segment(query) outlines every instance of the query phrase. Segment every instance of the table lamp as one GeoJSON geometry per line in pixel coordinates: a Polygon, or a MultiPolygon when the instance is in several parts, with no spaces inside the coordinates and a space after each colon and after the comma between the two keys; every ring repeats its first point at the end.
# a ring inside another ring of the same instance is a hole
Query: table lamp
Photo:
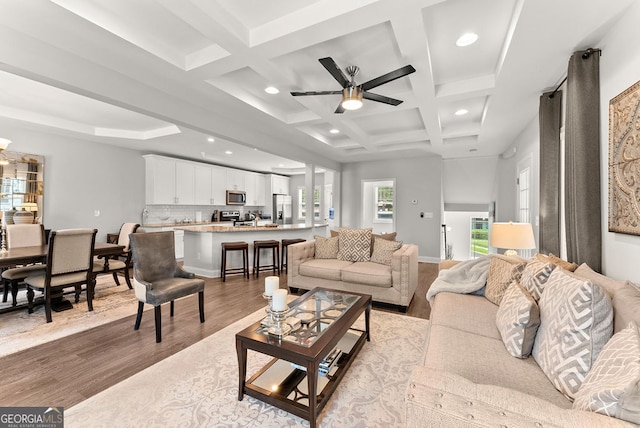
{"type": "Polygon", "coordinates": [[[506,249],[505,255],[510,256],[516,256],[519,249],[535,249],[536,245],[532,228],[530,223],[496,222],[492,225],[490,244],[493,247],[506,249]]]}

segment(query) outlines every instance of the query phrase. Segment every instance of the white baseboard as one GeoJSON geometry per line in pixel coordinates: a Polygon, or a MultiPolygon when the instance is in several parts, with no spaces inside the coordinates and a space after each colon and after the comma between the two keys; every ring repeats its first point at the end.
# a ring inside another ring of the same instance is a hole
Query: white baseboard
{"type": "Polygon", "coordinates": [[[438,263],[442,260],[440,258],[421,256],[419,256],[418,259],[419,262],[434,263],[438,263]]]}

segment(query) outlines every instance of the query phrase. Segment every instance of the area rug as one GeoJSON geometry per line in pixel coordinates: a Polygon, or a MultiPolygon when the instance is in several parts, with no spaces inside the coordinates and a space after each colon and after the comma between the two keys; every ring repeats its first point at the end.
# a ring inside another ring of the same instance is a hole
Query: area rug
{"type": "MultiPolygon", "coordinates": [[[[52,312],[52,323],[46,323],[44,305],[39,305],[34,308],[34,313],[28,315],[27,308],[12,312],[0,314],[0,357],[25,349],[101,325],[136,313],[138,304],[133,291],[129,289],[122,278],[120,287],[116,285],[111,275],[98,276],[93,304],[94,308],[92,312],[88,312],[85,291],[81,294],[79,304],[74,304],[72,309],[60,312],[52,312]]],[[[26,292],[21,288],[18,297],[18,304],[26,302],[26,292]]],[[[73,294],[66,297],[73,302],[73,294]]]]}
{"type": "MultiPolygon", "coordinates": [[[[64,411],[65,427],[215,427],[309,427],[309,422],[246,395],[242,401],[237,401],[238,385],[238,370],[235,346],[235,334],[262,316],[264,312],[260,310],[116,385],[64,411]]],[[[371,342],[366,343],[318,418],[318,427],[389,427],[404,426],[404,397],[410,374],[415,366],[422,362],[428,326],[427,320],[374,310],[371,316],[371,342]]],[[[247,374],[253,374],[268,361],[270,357],[249,351],[247,374]]],[[[362,316],[355,325],[363,329],[364,322],[362,316]]]]}

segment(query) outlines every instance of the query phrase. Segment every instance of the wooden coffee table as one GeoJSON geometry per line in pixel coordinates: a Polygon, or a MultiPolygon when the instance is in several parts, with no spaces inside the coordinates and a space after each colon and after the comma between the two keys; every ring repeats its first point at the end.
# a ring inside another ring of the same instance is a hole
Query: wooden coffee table
{"type": "Polygon", "coordinates": [[[259,321],[236,334],[236,342],[239,370],[239,385],[238,400],[241,401],[246,394],[308,420],[311,427],[316,427],[316,419],[366,341],[370,341],[369,330],[369,320],[372,299],[370,295],[319,288],[315,288],[289,303],[289,320],[297,320],[292,331],[282,336],[274,335],[259,321]],[[247,380],[247,350],[251,350],[274,357],[271,361],[247,380]],[[328,374],[318,374],[325,358],[337,348],[343,352],[328,374]],[[365,331],[353,328],[353,324],[364,311],[365,315],[365,331]]]}

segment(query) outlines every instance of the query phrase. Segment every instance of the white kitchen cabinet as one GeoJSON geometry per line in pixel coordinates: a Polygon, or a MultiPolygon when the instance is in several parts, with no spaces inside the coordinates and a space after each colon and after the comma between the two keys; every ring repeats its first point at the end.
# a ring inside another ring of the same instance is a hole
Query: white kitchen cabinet
{"type": "Polygon", "coordinates": [[[145,155],[145,174],[146,178],[145,187],[145,198],[146,204],[153,205],[193,205],[195,202],[195,165],[189,162],[153,155],[145,155]]]}
{"type": "Polygon", "coordinates": [[[257,198],[258,190],[256,186],[258,173],[246,172],[244,178],[245,182],[246,200],[246,205],[253,206],[257,206],[257,198]]]}
{"type": "Polygon", "coordinates": [[[290,194],[289,189],[289,184],[290,180],[289,177],[282,176],[278,175],[271,175],[271,182],[272,194],[290,194]]]}
{"type": "Polygon", "coordinates": [[[265,175],[261,174],[256,174],[256,201],[255,206],[264,206],[266,202],[266,191],[267,193],[266,184],[266,180],[265,175]]]}
{"type": "Polygon", "coordinates": [[[212,199],[212,193],[213,179],[212,181],[213,171],[211,165],[201,164],[195,165],[195,205],[208,205],[213,204],[212,199]]]}
{"type": "Polygon", "coordinates": [[[226,172],[227,168],[214,166],[212,168],[212,199],[211,204],[216,205],[226,205],[226,172]]]}
{"type": "Polygon", "coordinates": [[[226,178],[227,190],[245,190],[245,171],[229,168],[227,168],[226,173],[226,178]]]}

